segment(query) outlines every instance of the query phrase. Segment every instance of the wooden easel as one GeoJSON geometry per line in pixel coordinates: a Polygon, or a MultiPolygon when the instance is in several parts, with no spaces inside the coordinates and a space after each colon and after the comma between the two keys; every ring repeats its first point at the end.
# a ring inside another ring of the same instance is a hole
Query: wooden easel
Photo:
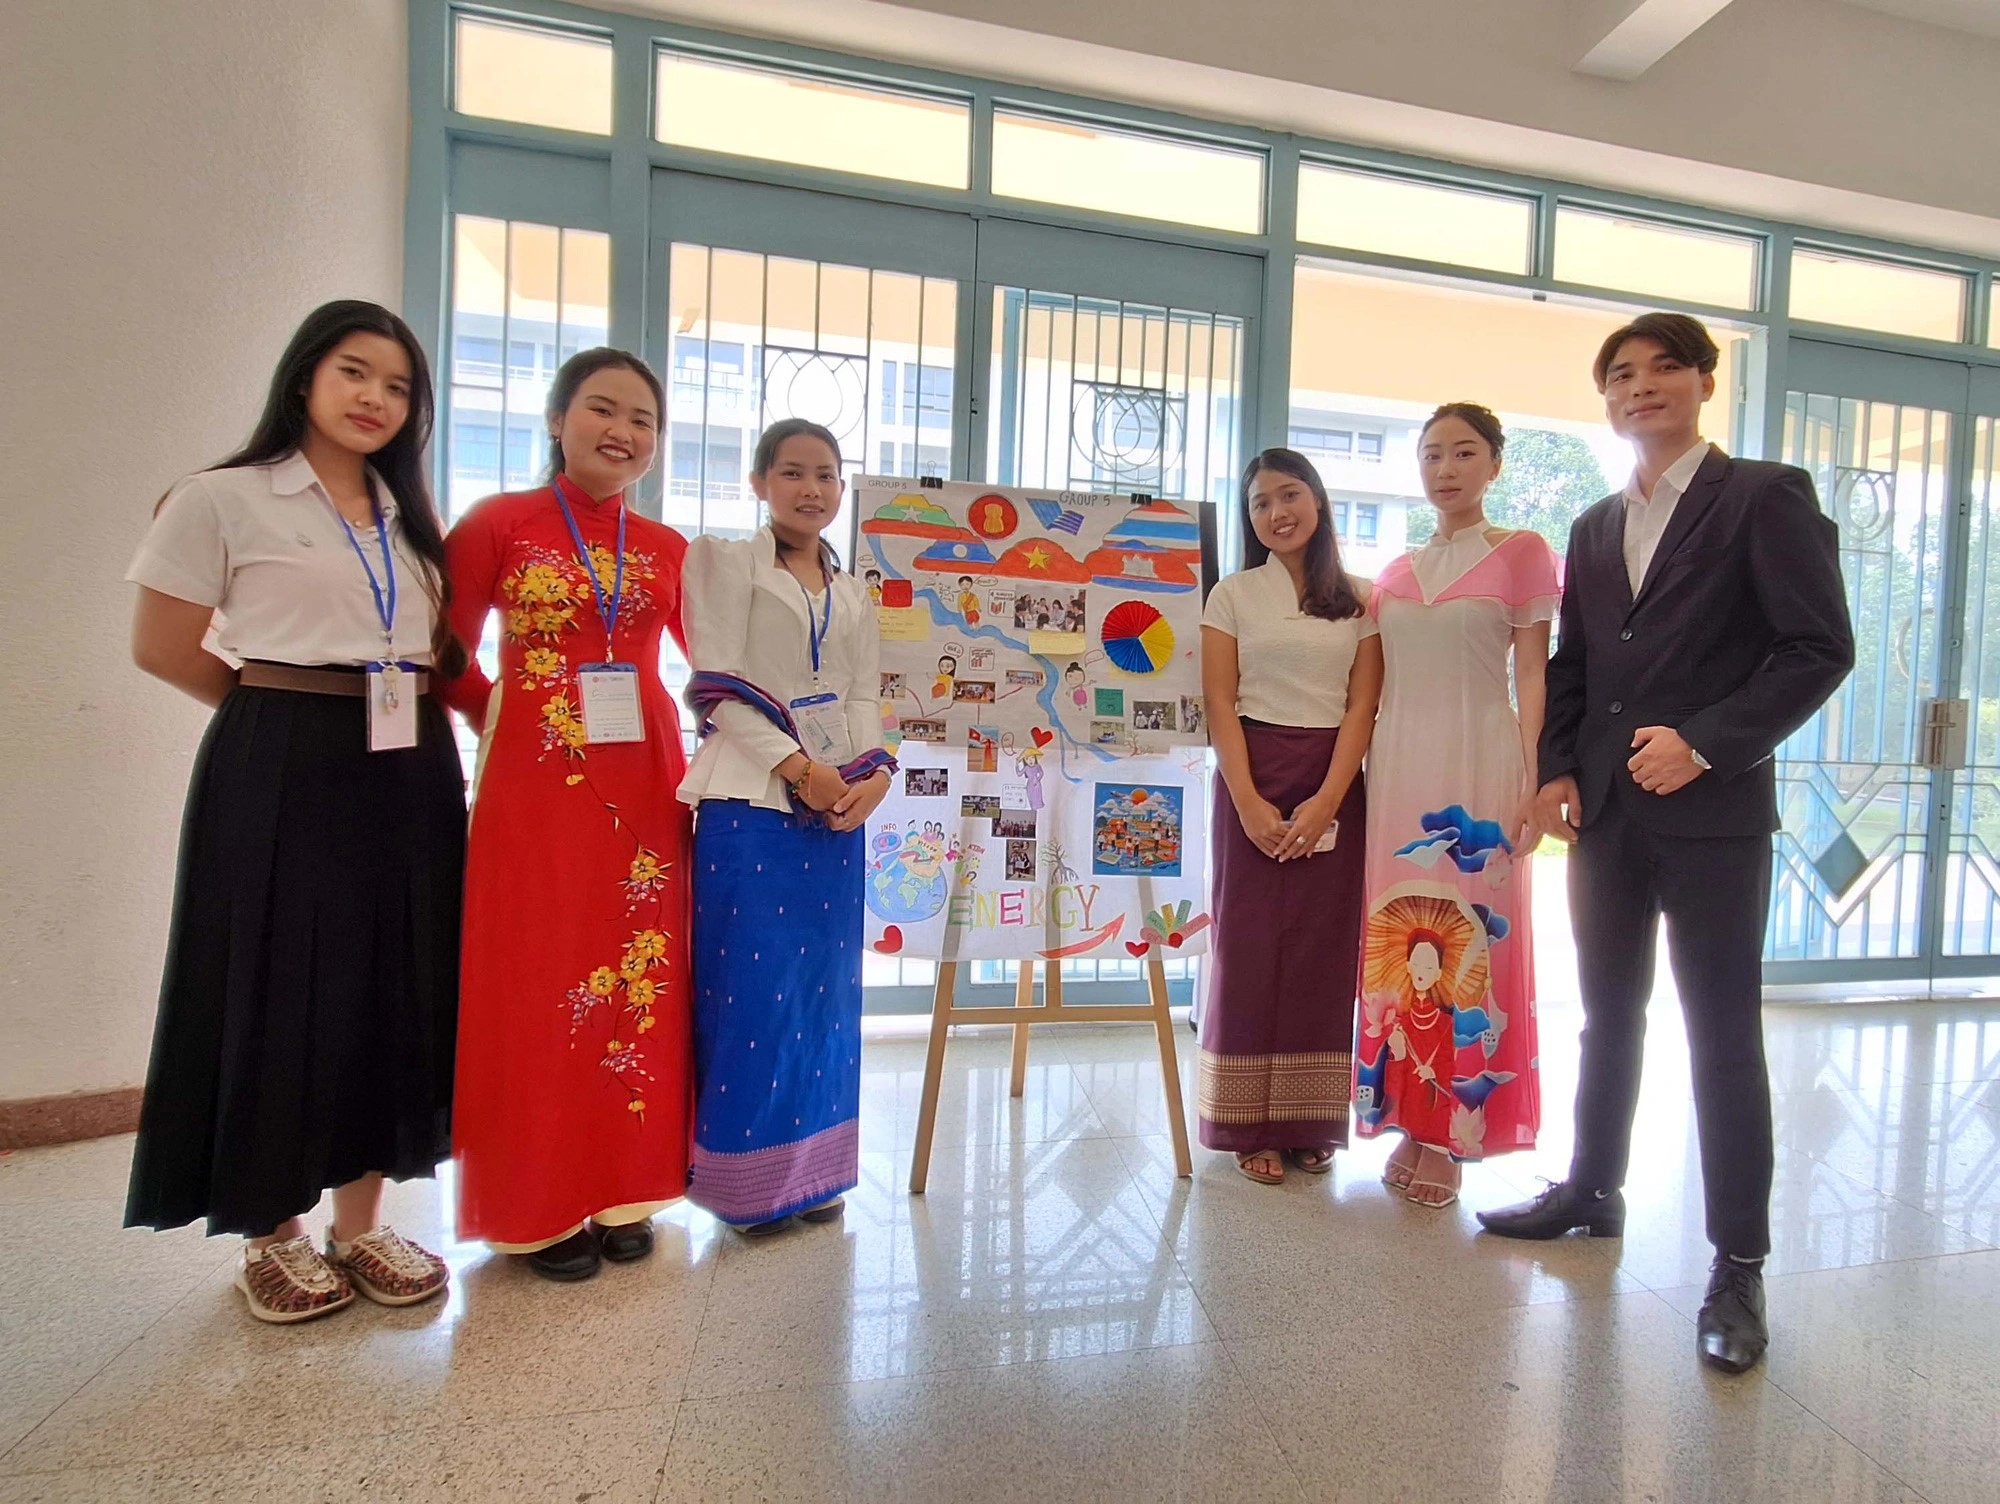
{"type": "Polygon", "coordinates": [[[922,1194],[926,1188],[948,1030],[954,1024],[1005,1024],[1013,1026],[1010,1096],[1018,1098],[1024,1094],[1030,1026],[1039,1023],[1133,1023],[1150,1020],[1156,1031],[1177,1174],[1186,1178],[1192,1171],[1165,971],[1158,946],[1147,953],[1149,1004],[1143,1007],[1128,1004],[1064,1005],[1060,962],[1031,957],[1020,960],[1014,1006],[957,1006],[954,1001],[959,962],[946,960],[938,964],[928,1049],[910,1183],[912,1194],[922,1194]],[[1043,972],[1044,1003],[1034,1003],[1036,966],[1043,972]]]}

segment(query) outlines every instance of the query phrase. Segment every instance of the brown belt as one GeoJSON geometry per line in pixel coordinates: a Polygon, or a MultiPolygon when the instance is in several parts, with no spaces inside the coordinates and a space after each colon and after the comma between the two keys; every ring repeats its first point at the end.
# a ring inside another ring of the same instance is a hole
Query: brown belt
{"type": "MultiPolygon", "coordinates": [[[[365,671],[305,667],[262,662],[247,662],[239,672],[239,681],[243,686],[269,688],[319,694],[365,697],[367,692],[367,676],[365,671]]],[[[431,676],[425,669],[406,676],[418,696],[431,693],[431,676]]]]}

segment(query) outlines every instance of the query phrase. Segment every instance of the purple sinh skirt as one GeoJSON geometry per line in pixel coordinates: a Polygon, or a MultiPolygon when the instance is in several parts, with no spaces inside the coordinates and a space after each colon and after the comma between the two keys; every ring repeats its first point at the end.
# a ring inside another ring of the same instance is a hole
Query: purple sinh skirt
{"type": "MultiPolygon", "coordinates": [[[[1199,1138],[1205,1147],[1239,1153],[1268,1149],[1333,1149],[1348,1143],[1354,1017],[1362,928],[1366,802],[1359,774],[1341,804],[1334,850],[1281,864],[1260,852],[1245,833],[1220,773],[1214,780],[1211,975],[1201,1019],[1198,1094],[1199,1138]]],[[[1287,727],[1243,718],[1250,764],[1259,793],[1286,814],[1318,790],[1326,774],[1337,736],[1335,729],[1287,727]]]]}

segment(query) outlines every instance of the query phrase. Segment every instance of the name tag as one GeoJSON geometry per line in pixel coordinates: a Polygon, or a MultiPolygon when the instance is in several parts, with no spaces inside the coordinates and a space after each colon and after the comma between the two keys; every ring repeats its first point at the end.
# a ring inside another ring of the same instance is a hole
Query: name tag
{"type": "Polygon", "coordinates": [[[376,664],[367,669],[368,743],[371,753],[412,748],[418,744],[419,729],[414,675],[397,665],[376,664]]]}
{"type": "Polygon", "coordinates": [[[800,733],[802,749],[815,761],[839,767],[852,759],[851,741],[843,703],[838,695],[831,691],[794,699],[789,708],[800,733]]]}
{"type": "Polygon", "coordinates": [[[587,744],[635,743],[645,741],[644,720],[640,702],[637,666],[629,663],[588,664],[579,670],[580,697],[587,744]]]}

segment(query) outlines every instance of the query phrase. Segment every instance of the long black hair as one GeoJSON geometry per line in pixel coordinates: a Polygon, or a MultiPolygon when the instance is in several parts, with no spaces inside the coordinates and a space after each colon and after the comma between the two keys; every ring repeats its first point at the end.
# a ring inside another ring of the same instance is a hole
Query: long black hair
{"type": "Polygon", "coordinates": [[[318,367],[344,339],[361,332],[394,340],[403,348],[411,368],[408,416],[395,435],[366,461],[394,497],[403,534],[424,565],[424,587],[435,609],[432,654],[438,674],[449,679],[463,672],[468,657],[449,626],[450,582],[446,567],[442,525],[425,476],[423,457],[433,430],[434,398],[429,363],[412,329],[393,312],[372,301],[345,299],[324,303],[305,318],[288,343],[271,378],[263,410],[247,441],[235,452],[208,469],[217,470],[275,464],[301,449],[308,430],[308,396],[318,367]]]}
{"type": "Polygon", "coordinates": [[[1256,536],[1250,513],[1250,492],[1256,476],[1265,470],[1280,473],[1305,484],[1315,499],[1318,522],[1304,549],[1304,566],[1300,606],[1305,615],[1336,621],[1363,616],[1365,608],[1341,561],[1329,499],[1317,471],[1305,456],[1288,448],[1270,448],[1251,458],[1242,473],[1239,492],[1245,568],[1254,568],[1268,561],[1271,552],[1256,536]]]}
{"type": "MultiPolygon", "coordinates": [[[[825,444],[834,456],[836,473],[841,470],[844,463],[838,440],[828,427],[807,419],[793,417],[779,420],[766,427],[760,435],[754,448],[751,472],[753,478],[763,477],[776,462],[782,444],[794,437],[809,437],[825,444]]],[[[838,552],[822,533],[820,541],[822,563],[829,571],[838,571],[841,566],[838,552]]]]}
{"type": "MultiPolygon", "coordinates": [[[[627,369],[642,378],[656,403],[656,422],[663,426],[667,419],[665,392],[659,377],[639,355],[613,347],[601,346],[580,351],[562,364],[552,380],[545,407],[545,417],[551,424],[566,414],[584,382],[599,371],[611,368],[627,369]]],[[[551,484],[564,471],[564,457],[560,439],[552,436],[544,480],[551,484]]]]}

